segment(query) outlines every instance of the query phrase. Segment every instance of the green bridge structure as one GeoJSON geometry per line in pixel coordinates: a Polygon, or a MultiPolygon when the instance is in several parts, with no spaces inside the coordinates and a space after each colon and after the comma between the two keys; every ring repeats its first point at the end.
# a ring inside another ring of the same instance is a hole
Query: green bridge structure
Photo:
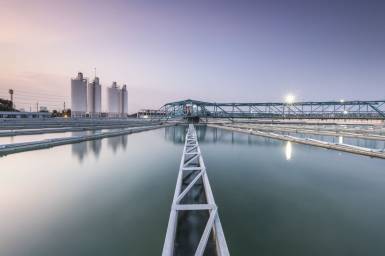
{"type": "Polygon", "coordinates": [[[228,119],[243,118],[296,119],[364,119],[385,120],[385,100],[373,101],[363,101],[359,100],[351,101],[331,101],[313,102],[315,101],[286,103],[278,102],[256,103],[226,103],[208,102],[189,99],[185,100],[167,103],[160,108],[158,115],[165,119],[170,119],[181,118],[194,120],[198,120],[202,118],[224,118],[228,119]]]}

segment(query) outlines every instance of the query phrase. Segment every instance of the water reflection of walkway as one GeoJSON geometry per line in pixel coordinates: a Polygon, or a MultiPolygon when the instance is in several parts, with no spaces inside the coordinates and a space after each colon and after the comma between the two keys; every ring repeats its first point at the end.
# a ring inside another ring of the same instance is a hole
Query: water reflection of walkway
{"type": "MultiPolygon", "coordinates": [[[[229,144],[252,145],[260,145],[267,146],[271,145],[280,146],[283,144],[280,141],[251,135],[242,134],[237,132],[232,132],[221,129],[213,128],[205,126],[196,126],[198,140],[200,144],[210,143],[229,144]]],[[[174,143],[179,144],[183,144],[187,126],[173,126],[165,128],[165,139],[174,143]]]]}
{"type": "MultiPolygon", "coordinates": [[[[88,155],[91,151],[94,156],[95,158],[99,158],[102,148],[103,144],[103,140],[105,140],[112,149],[115,154],[120,147],[125,150],[127,146],[127,135],[123,136],[112,137],[108,138],[88,141],[79,143],[75,143],[71,145],[72,154],[76,156],[81,163],[88,155]]],[[[88,131],[86,132],[72,132],[72,136],[78,136],[94,134],[99,131],[88,131]]]]}
{"type": "MultiPolygon", "coordinates": [[[[258,146],[265,149],[268,148],[282,148],[282,157],[288,161],[291,161],[293,158],[293,154],[295,150],[291,142],[286,142],[282,141],[258,136],[235,132],[204,126],[196,126],[198,140],[200,144],[224,144],[237,145],[258,146]]],[[[165,127],[165,140],[170,141],[176,144],[183,144],[186,131],[187,131],[187,126],[174,126],[170,127],[165,127]]]]}
{"type": "MultiPolygon", "coordinates": [[[[197,131],[198,139],[201,144],[208,143],[230,144],[272,146],[281,146],[282,142],[278,140],[251,135],[243,134],[205,126],[197,126],[197,131]]],[[[340,136],[317,135],[296,133],[278,132],[277,133],[303,138],[309,138],[334,143],[343,143],[367,148],[378,149],[385,149],[385,141],[341,137],[340,136]]],[[[185,126],[175,126],[166,128],[165,135],[165,139],[182,145],[184,142],[185,126]]]]}

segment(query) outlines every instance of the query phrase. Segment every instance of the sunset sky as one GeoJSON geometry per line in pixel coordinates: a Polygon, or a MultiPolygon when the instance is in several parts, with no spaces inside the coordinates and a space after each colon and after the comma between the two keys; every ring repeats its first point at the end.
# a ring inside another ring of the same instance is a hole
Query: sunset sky
{"type": "MultiPolygon", "coordinates": [[[[0,97],[8,97],[7,89],[14,88],[16,105],[29,111],[29,106],[36,103],[53,108],[62,108],[64,100],[70,106],[70,79],[79,71],[93,79],[95,66],[104,89],[116,80],[120,85],[126,83],[128,88],[129,112],[134,112],[141,108],[158,108],[166,102],[188,98],[211,101],[239,102],[282,101],[288,93],[294,94],[297,100],[309,100],[357,99],[368,100],[385,99],[385,1],[324,1],[305,0],[299,1],[224,1],[217,0],[131,1],[66,1],[0,0],[0,97]]],[[[103,99],[103,111],[107,107],[103,99]]]]}

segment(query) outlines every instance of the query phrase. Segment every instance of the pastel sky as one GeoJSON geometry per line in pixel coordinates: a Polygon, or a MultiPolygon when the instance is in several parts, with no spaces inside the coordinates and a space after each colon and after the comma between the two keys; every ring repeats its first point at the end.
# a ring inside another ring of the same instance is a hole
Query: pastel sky
{"type": "MultiPolygon", "coordinates": [[[[282,101],[286,94],[293,93],[297,100],[370,99],[385,99],[385,1],[302,0],[230,1],[222,0],[168,1],[164,0],[110,1],[0,0],[0,97],[8,97],[7,90],[12,87],[15,91],[15,104],[26,109],[36,103],[52,108],[62,108],[63,102],[70,104],[70,79],[80,70],[89,78],[93,78],[95,66],[104,89],[114,81],[128,86],[129,112],[134,112],[141,108],[158,108],[166,102],[188,98],[211,101],[240,102],[282,101]]],[[[103,111],[106,105],[104,100],[103,111]]]]}

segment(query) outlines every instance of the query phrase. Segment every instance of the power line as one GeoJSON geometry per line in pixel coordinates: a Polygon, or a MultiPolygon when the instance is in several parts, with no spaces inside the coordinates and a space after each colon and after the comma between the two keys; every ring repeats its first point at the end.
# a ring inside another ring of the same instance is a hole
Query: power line
{"type": "Polygon", "coordinates": [[[68,97],[58,98],[51,97],[41,96],[29,96],[16,94],[16,95],[13,96],[16,98],[21,98],[25,99],[28,98],[26,99],[37,98],[45,98],[51,100],[62,100],[67,98],[68,97]]]}
{"type": "MultiPolygon", "coordinates": [[[[68,96],[58,95],[44,92],[28,91],[16,89],[14,92],[14,97],[13,101],[16,106],[20,109],[21,108],[27,109],[27,111],[33,109],[39,110],[39,106],[42,107],[42,106],[52,110],[60,110],[65,109],[65,102],[70,100],[68,96]]],[[[9,89],[0,88],[0,98],[9,99],[9,89]]]]}
{"type": "MultiPolygon", "coordinates": [[[[28,96],[32,96],[35,95],[40,96],[44,96],[55,97],[62,98],[67,97],[62,95],[50,93],[44,92],[28,91],[21,89],[16,89],[14,90],[15,94],[16,94],[28,96]]],[[[8,93],[8,89],[0,88],[2,90],[7,93],[8,93]]]]}
{"type": "Polygon", "coordinates": [[[59,98],[64,98],[67,96],[59,95],[52,95],[37,93],[30,93],[20,92],[15,90],[15,94],[25,96],[31,96],[29,97],[36,96],[44,97],[59,98]]]}
{"type": "Polygon", "coordinates": [[[14,98],[27,99],[39,99],[56,100],[61,101],[65,100],[70,97],[57,98],[53,97],[41,96],[29,96],[16,94],[14,97],[14,98]]]}
{"type": "MultiPolygon", "coordinates": [[[[30,99],[32,98],[26,98],[14,97],[14,102],[17,103],[33,102],[40,101],[40,102],[55,103],[61,104],[66,101],[68,100],[58,100],[48,99],[36,98],[30,99]]],[[[1,96],[0,96],[0,98],[6,98],[1,96]]]]}
{"type": "Polygon", "coordinates": [[[35,101],[37,100],[47,102],[62,102],[67,100],[60,100],[50,99],[34,98],[32,99],[28,98],[24,98],[14,97],[14,101],[31,101],[29,100],[35,101]]]}

